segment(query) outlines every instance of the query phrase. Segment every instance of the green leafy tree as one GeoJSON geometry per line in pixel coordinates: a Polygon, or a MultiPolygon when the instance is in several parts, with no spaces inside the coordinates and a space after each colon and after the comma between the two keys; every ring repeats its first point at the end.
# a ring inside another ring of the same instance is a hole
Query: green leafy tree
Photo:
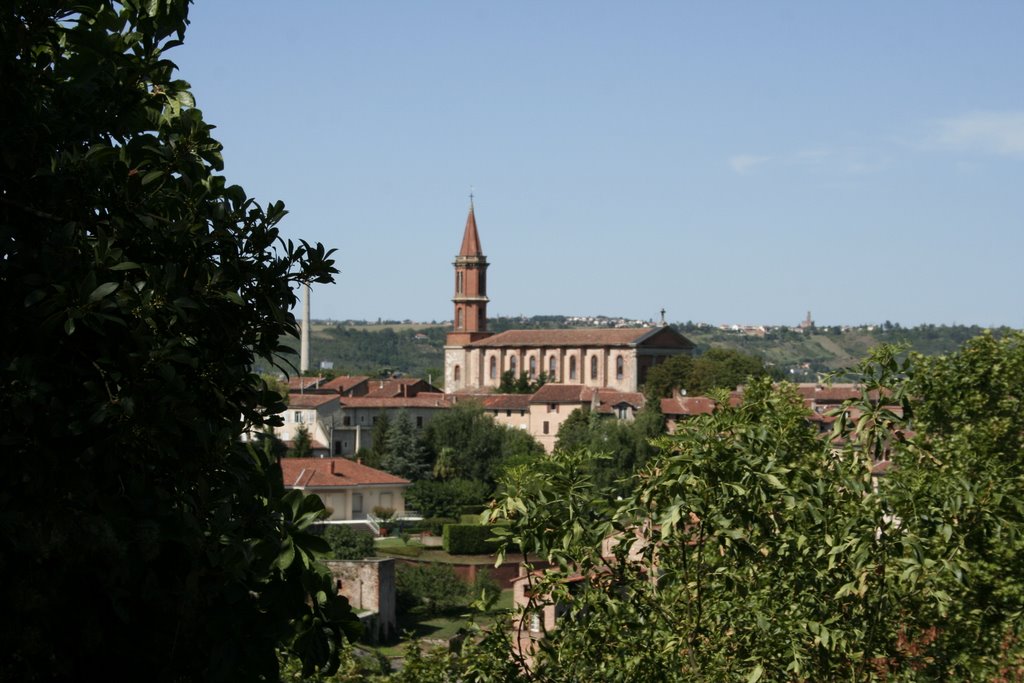
{"type": "Polygon", "coordinates": [[[305,424],[300,424],[296,429],[295,436],[293,440],[291,449],[287,452],[289,457],[312,457],[312,443],[308,429],[305,424]]]}
{"type": "MultiPolygon", "coordinates": [[[[981,337],[950,357],[901,359],[898,349],[882,349],[856,371],[864,386],[862,397],[837,410],[833,433],[823,440],[809,424],[800,398],[790,387],[773,388],[767,377],[749,384],[742,405],[730,406],[725,391],[714,393],[720,404],[715,413],[686,421],[675,436],[661,438],[659,454],[635,476],[630,496],[617,503],[594,478],[586,451],[557,452],[540,465],[510,471],[486,520],[510,543],[555,564],[556,569],[530,577],[528,611],[554,602],[563,616],[529,661],[511,650],[528,680],[995,680],[1020,676],[1024,654],[1021,633],[1023,498],[1020,454],[1023,443],[1024,334],[1000,339],[981,337]],[[878,478],[878,463],[893,462],[887,476],[878,478]],[[614,539],[611,558],[605,554],[608,538],[614,539]],[[913,415],[916,435],[905,429],[913,415]]],[[[450,656],[446,664],[462,671],[469,664],[450,656]]]]}
{"type": "Polygon", "coordinates": [[[681,388],[688,389],[694,364],[694,358],[688,355],[678,355],[670,357],[663,362],[648,369],[643,389],[648,403],[655,402],[662,398],[671,396],[674,391],[681,388]]]}
{"type": "Polygon", "coordinates": [[[448,470],[453,478],[478,480],[492,484],[507,458],[520,455],[529,455],[543,452],[543,448],[528,434],[496,424],[479,403],[468,401],[460,401],[454,407],[435,416],[424,429],[423,440],[430,453],[437,454],[445,452],[449,462],[448,470]]]}
{"type": "Polygon", "coordinates": [[[760,358],[731,349],[723,348],[713,348],[694,359],[689,379],[686,386],[688,393],[695,395],[703,394],[711,389],[722,388],[731,390],[753,378],[769,376],[769,372],[760,358]]]}
{"type": "Polygon", "coordinates": [[[0,634],[5,649],[0,674],[3,680],[71,680],[96,671],[116,679],[193,680],[277,680],[279,648],[301,657],[305,670],[329,670],[338,663],[345,633],[358,629],[352,614],[315,558],[327,546],[307,529],[324,511],[318,498],[284,490],[270,448],[243,444],[242,435],[261,432],[284,407],[280,395],[251,371],[257,360],[275,357],[282,337],[296,334],[294,286],[303,282],[330,282],[334,264],[324,247],[281,240],[278,224],[285,214],[282,203],[259,205],[222,177],[221,147],[165,53],[185,36],[187,0],[141,3],[85,0],[73,3],[14,1],[0,17],[0,74],[5,92],[0,117],[0,312],[9,331],[0,350],[0,405],[7,420],[3,440],[8,470],[0,487],[0,556],[5,576],[0,592],[8,613],[0,634]]]}

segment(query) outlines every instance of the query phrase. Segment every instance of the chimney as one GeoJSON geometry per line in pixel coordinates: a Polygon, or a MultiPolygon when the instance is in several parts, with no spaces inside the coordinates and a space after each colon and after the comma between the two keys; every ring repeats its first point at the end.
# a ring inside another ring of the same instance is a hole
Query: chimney
{"type": "Polygon", "coordinates": [[[300,372],[305,372],[309,370],[310,340],[310,299],[311,287],[307,282],[304,286],[305,292],[302,321],[300,333],[300,372]]]}

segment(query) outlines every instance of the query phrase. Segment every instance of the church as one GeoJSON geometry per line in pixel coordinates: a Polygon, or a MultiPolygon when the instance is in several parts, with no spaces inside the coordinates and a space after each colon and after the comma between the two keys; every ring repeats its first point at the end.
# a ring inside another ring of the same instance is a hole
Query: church
{"type": "Polygon", "coordinates": [[[669,326],[643,328],[522,330],[510,330],[496,334],[487,331],[487,259],[482,250],[473,205],[471,200],[461,246],[454,262],[455,280],[453,328],[445,339],[445,393],[493,391],[499,387],[502,373],[509,371],[516,377],[523,373],[534,380],[543,372],[548,383],[570,385],[635,393],[644,383],[648,369],[672,356],[693,353],[694,344],[669,326]]]}

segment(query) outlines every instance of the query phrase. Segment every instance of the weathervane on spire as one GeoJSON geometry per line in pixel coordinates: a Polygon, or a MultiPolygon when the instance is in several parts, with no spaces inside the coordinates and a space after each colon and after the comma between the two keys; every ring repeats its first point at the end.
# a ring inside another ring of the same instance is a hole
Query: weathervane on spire
{"type": "Polygon", "coordinates": [[[473,187],[471,184],[470,189],[469,197],[471,206],[472,207],[473,206],[473,202],[474,196],[473,187]]]}
{"type": "Polygon", "coordinates": [[[666,310],[662,307],[660,310],[661,319],[659,323],[663,326],[667,325],[666,324],[665,316],[666,310]]]}

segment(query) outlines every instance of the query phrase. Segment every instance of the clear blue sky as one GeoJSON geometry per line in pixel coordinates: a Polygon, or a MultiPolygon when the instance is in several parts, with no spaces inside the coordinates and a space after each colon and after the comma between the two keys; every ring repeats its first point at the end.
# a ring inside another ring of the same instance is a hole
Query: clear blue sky
{"type": "Polygon", "coordinates": [[[225,147],[226,175],[263,203],[281,198],[289,208],[284,234],[337,247],[341,272],[335,285],[314,287],[314,318],[444,320],[452,317],[453,258],[459,247],[472,185],[483,248],[489,260],[490,315],[599,314],[654,318],[663,306],[670,321],[795,324],[811,309],[818,324],[884,322],[1024,325],[1024,2],[531,2],[326,0],[298,2],[199,0],[184,45],[169,53],[225,147]]]}

